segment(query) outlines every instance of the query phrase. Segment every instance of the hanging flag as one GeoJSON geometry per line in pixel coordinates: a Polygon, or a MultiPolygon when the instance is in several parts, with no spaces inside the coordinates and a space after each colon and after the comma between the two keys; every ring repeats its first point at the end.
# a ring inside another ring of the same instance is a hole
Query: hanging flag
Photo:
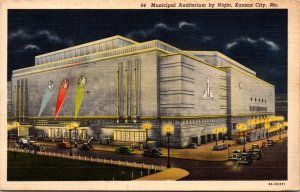
{"type": "Polygon", "coordinates": [[[38,116],[39,118],[40,116],[44,110],[50,100],[51,99],[54,87],[54,85],[53,81],[50,80],[48,83],[48,86],[44,93],[41,104],[38,116]]]}
{"type": "Polygon", "coordinates": [[[83,76],[81,76],[78,81],[76,85],[75,98],[75,115],[74,113],[75,119],[76,119],[80,109],[80,107],[84,97],[86,84],[87,82],[86,83],[86,78],[83,76]]]}
{"type": "Polygon", "coordinates": [[[68,92],[69,84],[69,80],[65,78],[62,82],[59,88],[58,96],[57,99],[55,112],[54,116],[54,120],[56,118],[61,108],[66,96],[68,92]]]}

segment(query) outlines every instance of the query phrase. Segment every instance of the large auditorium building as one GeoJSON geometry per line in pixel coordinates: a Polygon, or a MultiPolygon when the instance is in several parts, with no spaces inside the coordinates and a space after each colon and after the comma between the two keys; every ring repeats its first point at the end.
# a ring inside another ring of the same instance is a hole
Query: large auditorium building
{"type": "MultiPolygon", "coordinates": [[[[20,122],[22,129],[35,130],[34,134],[39,137],[62,138],[68,136],[68,123],[76,121],[79,125],[74,133],[77,138],[93,137],[97,139],[108,136],[112,141],[143,143],[148,139],[160,145],[165,145],[166,139],[163,127],[166,123],[174,126],[174,131],[171,136],[171,144],[175,147],[185,147],[192,142],[200,144],[219,139],[224,136],[229,139],[235,138],[237,130],[237,123],[246,123],[250,121],[275,116],[275,87],[269,83],[259,79],[254,71],[216,51],[188,51],[177,48],[158,40],[154,40],[140,43],[121,36],[115,36],[108,38],[36,56],[34,66],[13,71],[11,86],[11,119],[20,122]],[[151,124],[151,129],[145,130],[143,124],[151,124]]],[[[261,124],[252,124],[247,133],[248,139],[257,139],[265,136],[266,132],[261,124]]]]}

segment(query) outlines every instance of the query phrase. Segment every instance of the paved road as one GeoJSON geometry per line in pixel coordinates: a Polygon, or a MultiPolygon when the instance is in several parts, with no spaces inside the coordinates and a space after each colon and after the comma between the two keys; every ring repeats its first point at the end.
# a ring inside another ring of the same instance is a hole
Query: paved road
{"type": "MultiPolygon", "coordinates": [[[[171,158],[171,166],[186,169],[191,174],[182,180],[282,180],[287,179],[287,140],[285,139],[274,145],[263,150],[263,159],[254,161],[254,163],[250,165],[238,165],[235,161],[215,162],[211,162],[181,159],[171,158]]],[[[91,156],[101,158],[125,161],[141,163],[153,164],[158,165],[162,165],[166,166],[167,158],[156,158],[144,157],[141,155],[124,155],[116,154],[112,152],[102,151],[80,151],[77,149],[73,149],[73,153],[76,155],[87,156],[91,156]]],[[[58,152],[66,154],[70,153],[68,149],[58,149],[55,147],[47,146],[47,150],[53,152],[58,152]]]]}

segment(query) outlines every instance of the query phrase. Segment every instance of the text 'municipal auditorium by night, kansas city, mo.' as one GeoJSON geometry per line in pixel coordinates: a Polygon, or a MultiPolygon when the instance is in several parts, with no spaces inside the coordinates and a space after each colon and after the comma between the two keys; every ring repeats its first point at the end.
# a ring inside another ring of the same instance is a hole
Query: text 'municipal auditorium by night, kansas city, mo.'
{"type": "Polygon", "coordinates": [[[17,135],[22,136],[31,135],[36,137],[61,138],[68,137],[71,123],[75,121],[77,125],[72,133],[76,139],[84,139],[91,137],[97,140],[104,137],[114,142],[144,143],[147,139],[158,146],[166,146],[165,132],[163,127],[167,124],[174,128],[170,137],[171,147],[185,147],[192,143],[201,144],[224,138],[229,139],[241,138],[239,126],[247,126],[246,136],[247,140],[257,140],[278,129],[269,130],[265,127],[277,127],[283,124],[284,118],[275,115],[275,87],[269,83],[256,77],[256,72],[216,51],[189,51],[180,49],[158,40],[154,40],[140,43],[121,36],[114,36],[103,39],[36,56],[34,66],[13,71],[12,80],[8,84],[8,123],[19,122],[17,135]]]}

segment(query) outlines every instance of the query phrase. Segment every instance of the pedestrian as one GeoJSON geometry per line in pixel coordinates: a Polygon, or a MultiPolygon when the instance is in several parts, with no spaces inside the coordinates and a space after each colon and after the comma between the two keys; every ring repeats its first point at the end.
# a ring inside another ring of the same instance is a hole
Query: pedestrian
{"type": "Polygon", "coordinates": [[[143,145],[144,144],[140,143],[139,148],[139,150],[142,150],[143,149],[143,145]]]}
{"type": "Polygon", "coordinates": [[[77,142],[75,140],[75,148],[77,148],[77,142]]]}

